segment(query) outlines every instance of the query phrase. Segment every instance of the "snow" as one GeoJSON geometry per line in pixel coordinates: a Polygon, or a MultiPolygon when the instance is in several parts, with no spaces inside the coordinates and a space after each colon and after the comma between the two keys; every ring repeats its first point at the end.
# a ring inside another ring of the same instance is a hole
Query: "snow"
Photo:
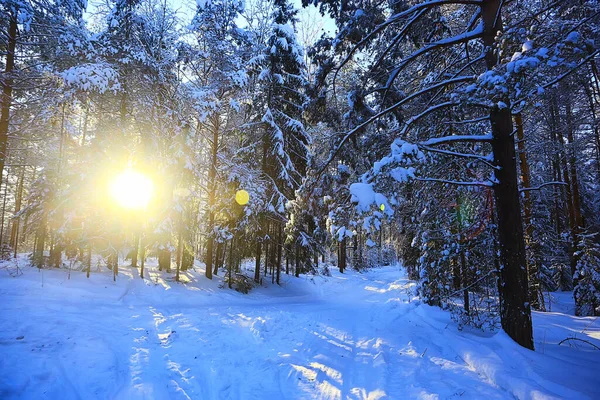
{"type": "Polygon", "coordinates": [[[119,89],[118,74],[109,64],[99,63],[95,64],[84,64],[72,67],[57,74],[63,79],[65,86],[73,87],[79,90],[86,91],[96,90],[100,93],[104,93],[108,90],[114,91],[119,89]]]}
{"type": "Polygon", "coordinates": [[[387,197],[380,193],[375,192],[372,184],[358,182],[350,185],[349,189],[351,194],[351,201],[357,204],[356,207],[360,213],[368,212],[373,204],[377,210],[382,204],[387,214],[392,215],[393,211],[387,199],[387,197]]]}
{"type": "Polygon", "coordinates": [[[247,295],[221,288],[222,277],[210,281],[202,276],[202,266],[183,274],[186,284],[176,284],[167,274],[156,271],[156,261],[149,258],[147,279],[141,280],[131,267],[122,267],[115,283],[109,272],[93,272],[90,280],[82,272],[72,271],[68,280],[66,270],[41,270],[24,266],[19,277],[14,266],[0,268],[0,291],[2,295],[0,389],[1,399],[94,398],[129,399],[271,399],[346,399],[417,398],[510,399],[595,398],[600,391],[598,353],[589,346],[557,345],[560,340],[573,335],[600,346],[600,322],[593,318],[578,318],[567,314],[569,294],[553,294],[552,313],[533,313],[536,353],[519,347],[502,332],[459,331],[447,312],[423,304],[413,294],[416,284],[406,278],[402,269],[393,265],[360,273],[351,271],[341,274],[331,265],[332,277],[308,276],[296,278],[283,274],[282,286],[272,285],[257,288],[247,295]]]}
{"type": "Polygon", "coordinates": [[[566,40],[567,43],[576,44],[580,41],[581,37],[581,36],[578,32],[574,31],[572,32],[570,32],[567,37],[566,40]]]}

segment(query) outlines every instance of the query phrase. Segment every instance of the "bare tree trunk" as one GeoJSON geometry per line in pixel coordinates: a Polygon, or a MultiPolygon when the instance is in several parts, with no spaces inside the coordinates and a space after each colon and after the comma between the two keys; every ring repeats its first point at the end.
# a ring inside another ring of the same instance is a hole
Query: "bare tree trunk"
{"type": "Polygon", "coordinates": [[[469,292],[468,288],[469,286],[468,269],[465,254],[465,250],[461,248],[460,257],[460,265],[462,276],[462,284],[464,288],[463,294],[464,310],[468,316],[470,312],[470,305],[469,292]]]}
{"type": "Polygon", "coordinates": [[[213,275],[218,275],[218,270],[220,266],[221,260],[221,256],[223,244],[222,242],[217,242],[215,254],[214,266],[213,271],[213,275]]]}
{"type": "Polygon", "coordinates": [[[141,235],[140,240],[140,260],[141,258],[140,265],[140,278],[144,280],[144,271],[146,255],[145,250],[145,242],[144,237],[145,236],[141,235]]]}
{"type": "Polygon", "coordinates": [[[17,23],[18,5],[15,10],[9,16],[6,60],[4,74],[5,78],[2,83],[3,88],[0,100],[0,186],[2,182],[2,175],[7,157],[7,149],[10,113],[10,109],[12,101],[13,79],[12,75],[14,71],[15,59],[15,53],[17,38],[17,23]]]}
{"type": "Polygon", "coordinates": [[[47,216],[45,211],[43,211],[43,214],[36,232],[33,261],[35,266],[38,268],[42,268],[44,265],[44,252],[46,236],[47,226],[47,216]]]}
{"type": "MultiPolygon", "coordinates": [[[[574,226],[572,227],[573,245],[571,259],[571,270],[573,277],[573,287],[576,287],[578,283],[578,274],[576,274],[576,268],[580,257],[578,251],[580,235],[584,228],[583,219],[581,209],[581,199],[579,189],[579,184],[576,161],[576,144],[574,140],[574,133],[575,127],[573,121],[571,99],[568,93],[565,97],[565,105],[568,145],[569,163],[569,170],[572,192],[571,190],[573,211],[573,218],[574,226]]],[[[567,174],[566,169],[564,174],[567,174]]]]}
{"type": "Polygon", "coordinates": [[[133,268],[137,268],[138,255],[139,247],[140,235],[137,231],[137,227],[135,234],[134,232],[133,241],[133,246],[131,260],[131,265],[133,268]]]}
{"type": "Polygon", "coordinates": [[[88,242],[87,246],[86,265],[86,277],[89,278],[90,276],[91,265],[92,251],[92,247],[91,242],[88,242]]]}
{"type": "MultiPolygon", "coordinates": [[[[5,217],[6,209],[8,185],[9,182],[7,178],[4,184],[4,191],[2,205],[2,209],[0,221],[0,255],[1,255],[4,249],[3,242],[4,244],[4,233],[5,217]]],[[[1,186],[0,184],[0,188],[1,190],[1,186]]]]}
{"type": "Polygon", "coordinates": [[[591,89],[586,85],[584,85],[584,89],[586,93],[588,99],[593,126],[594,134],[594,144],[596,148],[596,175],[599,182],[600,180],[600,130],[599,121],[596,114],[596,107],[594,99],[596,95],[600,95],[600,93],[596,94],[596,91],[594,87],[591,89]]]}
{"type": "Polygon", "coordinates": [[[289,269],[290,261],[288,251],[286,251],[286,257],[285,255],[286,263],[286,269],[285,273],[288,275],[289,275],[289,269]]]}
{"type": "Polygon", "coordinates": [[[171,253],[170,250],[166,249],[160,249],[158,253],[158,257],[159,271],[163,271],[170,272],[171,257],[171,253]]]}
{"type": "MultiPolygon", "coordinates": [[[[492,131],[492,147],[495,165],[499,167],[495,172],[495,176],[498,181],[494,188],[498,218],[498,232],[500,251],[501,268],[500,273],[502,285],[500,285],[501,295],[501,323],[503,328],[511,338],[524,347],[533,349],[533,339],[531,313],[528,295],[528,283],[526,265],[524,237],[517,179],[517,170],[511,113],[508,107],[501,108],[496,104],[490,111],[490,120],[492,131]]],[[[485,0],[481,5],[482,16],[484,27],[483,40],[486,47],[485,54],[486,66],[488,70],[493,70],[497,64],[497,56],[495,37],[502,28],[501,7],[501,0],[485,0]]],[[[509,105],[509,99],[504,102],[509,105]]]]}
{"type": "Polygon", "coordinates": [[[342,240],[339,243],[339,254],[338,265],[340,273],[343,273],[344,271],[347,267],[347,259],[346,255],[347,251],[347,238],[344,236],[342,240]]]}
{"type": "MultiPolygon", "coordinates": [[[[562,132],[562,127],[557,125],[556,133],[560,150],[560,166],[563,180],[565,183],[565,194],[566,198],[564,200],[567,206],[569,226],[570,230],[571,238],[569,249],[570,266],[572,275],[574,275],[575,271],[576,262],[574,254],[576,249],[578,237],[576,215],[573,199],[574,199],[572,182],[567,161],[569,154],[567,149],[566,149],[564,136],[562,132]]],[[[560,114],[560,112],[556,97],[553,98],[553,104],[555,117],[558,121],[560,114]]]]}
{"type": "MultiPolygon", "coordinates": [[[[15,203],[15,216],[18,214],[21,209],[22,199],[23,193],[24,179],[25,167],[21,167],[21,173],[19,177],[19,181],[17,187],[17,191],[15,203]]],[[[20,218],[15,217],[12,224],[10,243],[13,249],[15,259],[17,256],[18,240],[20,224],[20,218]]]]}
{"type": "MultiPolygon", "coordinates": [[[[540,309],[540,289],[539,268],[537,262],[537,247],[533,237],[534,231],[532,220],[532,205],[531,192],[528,190],[524,190],[523,197],[523,217],[525,228],[526,254],[529,285],[529,294],[531,306],[535,309],[540,309]],[[530,252],[528,257],[527,252],[530,252]]],[[[522,185],[524,189],[529,189],[531,188],[531,175],[525,147],[524,130],[523,126],[522,115],[519,113],[514,116],[517,133],[519,155],[522,185]]]]}
{"type": "Polygon", "coordinates": [[[300,271],[300,263],[299,244],[296,243],[295,246],[295,276],[298,277],[299,277],[300,271]]]}
{"type": "Polygon", "coordinates": [[[218,113],[212,116],[212,124],[213,136],[211,152],[211,162],[208,175],[208,191],[208,207],[209,219],[207,228],[207,232],[206,263],[206,267],[205,274],[208,279],[212,279],[214,236],[213,238],[214,221],[215,217],[213,208],[215,204],[216,188],[216,181],[217,161],[219,137],[220,125],[220,121],[218,113]]]}
{"type": "Polygon", "coordinates": [[[260,281],[260,276],[261,258],[261,254],[262,248],[260,239],[259,241],[258,239],[255,245],[255,266],[254,281],[257,283],[261,282],[260,281]]]}
{"type": "Polygon", "coordinates": [[[280,282],[281,268],[282,259],[283,245],[283,224],[279,222],[278,227],[279,225],[278,238],[277,258],[276,277],[276,282],[279,286],[280,282]]]}

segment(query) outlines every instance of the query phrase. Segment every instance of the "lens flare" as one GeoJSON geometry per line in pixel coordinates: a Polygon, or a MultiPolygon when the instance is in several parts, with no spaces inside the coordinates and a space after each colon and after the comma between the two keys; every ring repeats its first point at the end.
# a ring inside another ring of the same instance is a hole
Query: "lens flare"
{"type": "Polygon", "coordinates": [[[243,190],[238,190],[236,193],[235,198],[236,202],[240,205],[245,205],[248,203],[249,199],[249,194],[247,191],[243,190]]]}
{"type": "Polygon", "coordinates": [[[123,208],[130,209],[144,209],[149,203],[152,197],[154,190],[154,185],[151,179],[142,173],[132,170],[127,170],[115,177],[110,186],[110,193],[114,201],[123,208]]]}

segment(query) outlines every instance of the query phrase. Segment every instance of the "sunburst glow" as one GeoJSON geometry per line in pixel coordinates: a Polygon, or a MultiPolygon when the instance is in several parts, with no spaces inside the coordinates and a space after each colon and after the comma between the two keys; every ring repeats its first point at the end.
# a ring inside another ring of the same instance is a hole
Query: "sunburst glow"
{"type": "Polygon", "coordinates": [[[127,170],[114,178],[111,183],[110,188],[110,193],[114,201],[123,208],[130,209],[141,209],[146,208],[151,199],[154,191],[154,185],[151,179],[147,176],[139,172],[132,170],[127,170]]]}

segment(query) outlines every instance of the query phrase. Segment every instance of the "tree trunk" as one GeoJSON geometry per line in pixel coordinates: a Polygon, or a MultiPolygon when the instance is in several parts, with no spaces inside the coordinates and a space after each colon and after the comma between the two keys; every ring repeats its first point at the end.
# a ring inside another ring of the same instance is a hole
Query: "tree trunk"
{"type": "Polygon", "coordinates": [[[144,236],[142,235],[140,239],[140,259],[141,257],[140,266],[140,278],[144,280],[144,271],[146,255],[145,250],[145,245],[144,236]]]}
{"type": "Polygon", "coordinates": [[[220,125],[219,115],[215,113],[212,117],[212,122],[213,138],[211,152],[211,162],[208,175],[208,191],[208,207],[209,219],[207,228],[207,232],[206,265],[206,269],[205,274],[208,279],[212,279],[214,236],[213,238],[214,221],[215,217],[213,208],[215,204],[216,186],[217,157],[218,153],[218,148],[220,125]]]}
{"type": "Polygon", "coordinates": [[[295,244],[295,276],[298,277],[299,277],[300,271],[300,263],[299,244],[295,244]]]}
{"type": "Polygon", "coordinates": [[[90,276],[91,265],[92,253],[92,246],[90,242],[88,242],[87,247],[86,266],[86,277],[89,278],[90,276]]]}
{"type": "Polygon", "coordinates": [[[285,271],[286,275],[289,275],[289,265],[290,263],[288,251],[286,251],[286,257],[285,255],[286,263],[286,269],[285,271]]]}
{"type": "MultiPolygon", "coordinates": [[[[18,241],[20,222],[20,218],[16,217],[14,220],[12,225],[10,241],[11,246],[14,252],[14,256],[16,259],[17,253],[18,241]]],[[[22,168],[17,187],[17,192],[15,202],[15,215],[21,210],[22,198],[23,193],[24,179],[25,167],[20,167],[22,168]]]]}
{"type": "Polygon", "coordinates": [[[170,272],[171,254],[171,252],[167,249],[160,249],[158,252],[158,259],[159,271],[163,271],[170,272]]]}
{"type": "MultiPolygon", "coordinates": [[[[525,229],[526,253],[529,287],[529,295],[531,306],[535,309],[540,310],[540,287],[538,259],[537,254],[537,247],[533,237],[534,231],[532,220],[532,204],[531,193],[529,190],[525,190],[523,194],[523,217],[525,229]]],[[[522,185],[524,189],[531,188],[531,175],[525,147],[524,134],[522,115],[519,113],[514,116],[517,133],[521,178],[522,185]]]]}
{"type": "Polygon", "coordinates": [[[34,265],[38,268],[42,268],[44,265],[44,253],[46,234],[47,217],[45,211],[44,211],[37,230],[36,233],[34,251],[34,255],[33,259],[34,265]]]}
{"type": "MultiPolygon", "coordinates": [[[[8,178],[4,184],[4,192],[2,198],[2,208],[0,220],[0,255],[1,257],[4,247],[3,245],[4,241],[4,229],[6,209],[8,186],[9,181],[8,178]]],[[[1,186],[0,184],[0,188],[1,190],[1,186]]]]}
{"type": "MultiPolygon", "coordinates": [[[[565,141],[561,126],[557,126],[557,130],[556,130],[559,147],[561,151],[560,158],[560,166],[563,179],[565,183],[565,197],[564,202],[566,203],[568,212],[568,218],[571,237],[569,252],[571,273],[574,277],[575,272],[576,262],[574,254],[576,250],[578,237],[576,215],[573,199],[574,199],[572,182],[567,161],[569,157],[568,151],[565,145],[565,141]]],[[[558,119],[560,115],[560,111],[557,103],[557,99],[553,97],[553,106],[555,110],[555,117],[558,119]]]]}
{"type": "Polygon", "coordinates": [[[346,252],[347,244],[347,238],[344,236],[342,240],[339,243],[339,254],[338,265],[340,273],[343,273],[344,271],[347,267],[347,259],[346,255],[347,251],[346,252]]]}
{"type": "Polygon", "coordinates": [[[137,233],[134,233],[133,243],[133,247],[131,255],[131,265],[133,268],[137,268],[138,256],[140,238],[140,234],[136,232],[137,233]]]}
{"type": "Polygon", "coordinates": [[[0,100],[0,186],[2,182],[2,176],[7,156],[7,149],[10,113],[10,109],[12,101],[13,78],[12,74],[14,70],[15,58],[15,52],[17,37],[17,23],[18,5],[15,10],[10,15],[8,25],[8,31],[6,61],[4,73],[5,78],[2,83],[3,88],[0,100]]]}
{"type": "Polygon", "coordinates": [[[218,275],[218,271],[221,263],[221,257],[223,250],[223,243],[221,242],[217,242],[217,244],[215,254],[214,266],[213,271],[213,275],[218,275]]]}
{"type": "MultiPolygon", "coordinates": [[[[531,312],[528,296],[528,283],[526,265],[524,237],[517,179],[517,170],[511,113],[509,108],[496,105],[490,111],[490,121],[492,132],[492,147],[495,165],[499,167],[494,173],[498,183],[494,185],[494,192],[498,217],[498,232],[501,266],[500,275],[502,284],[500,286],[501,323],[503,328],[510,337],[522,346],[533,350],[533,340],[531,312]]],[[[486,47],[485,54],[486,66],[488,70],[493,70],[497,63],[497,56],[495,38],[502,27],[500,0],[484,0],[481,6],[482,16],[484,25],[483,40],[486,47]]],[[[505,103],[509,105],[509,100],[505,98],[505,103]]]]}
{"type": "Polygon", "coordinates": [[[277,258],[276,267],[276,282],[279,286],[280,282],[281,268],[282,259],[283,245],[283,224],[279,222],[278,227],[279,225],[278,238],[277,258]]]}
{"type": "MultiPolygon", "coordinates": [[[[575,156],[576,152],[574,137],[574,127],[572,110],[570,97],[567,94],[566,98],[565,105],[567,132],[569,161],[569,167],[570,179],[572,186],[572,200],[574,215],[574,227],[573,234],[574,236],[572,264],[571,268],[575,279],[575,271],[578,258],[577,248],[578,250],[579,237],[584,227],[581,209],[581,200],[579,188],[579,183],[575,156]]],[[[576,286],[576,280],[574,280],[574,286],[576,286]]]]}
{"type": "Polygon", "coordinates": [[[469,283],[468,269],[465,254],[465,250],[461,248],[460,257],[460,266],[462,274],[462,284],[464,288],[463,293],[463,297],[464,309],[467,315],[471,314],[470,313],[470,308],[469,289],[468,291],[469,283]]]}
{"type": "Polygon", "coordinates": [[[260,239],[258,239],[255,245],[255,266],[254,281],[257,283],[261,282],[260,281],[260,273],[261,259],[261,255],[262,247],[260,239]]]}

